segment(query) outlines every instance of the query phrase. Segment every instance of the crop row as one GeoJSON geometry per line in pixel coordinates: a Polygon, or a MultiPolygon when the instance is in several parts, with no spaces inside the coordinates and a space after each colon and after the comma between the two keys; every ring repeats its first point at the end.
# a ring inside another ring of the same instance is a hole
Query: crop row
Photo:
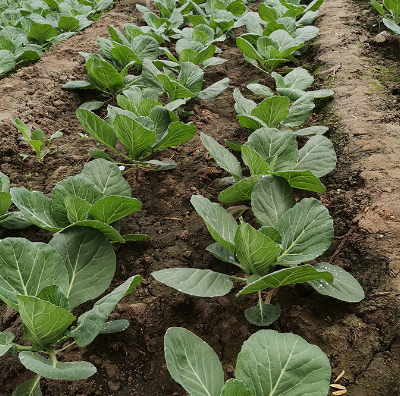
{"type": "MultiPolygon", "coordinates": [[[[207,99],[217,97],[229,84],[226,78],[203,89],[204,69],[225,62],[214,54],[222,52],[214,43],[225,40],[237,26],[245,26],[248,32],[235,39],[247,62],[273,76],[277,89],[254,83],[247,87],[261,98],[259,104],[246,98],[237,88],[234,92],[235,106],[240,124],[252,132],[244,145],[227,139],[227,147],[240,153],[250,177],[243,177],[243,166],[232,153],[209,136],[200,135],[204,145],[214,159],[230,176],[224,179],[230,186],[218,196],[223,203],[250,200],[252,212],[260,227],[255,228],[240,216],[239,221],[221,206],[199,195],[193,196],[191,201],[216,242],[206,249],[219,259],[234,265],[245,275],[235,276],[191,268],[165,269],[152,274],[157,280],[188,294],[205,297],[221,296],[231,291],[234,281],[243,282],[243,287],[238,294],[259,293],[257,305],[246,310],[245,315],[251,323],[261,326],[269,325],[280,316],[279,307],[262,301],[261,291],[295,283],[307,282],[320,293],[348,302],[359,301],[365,296],[358,282],[346,271],[328,263],[302,264],[323,254],[333,239],[333,222],[327,209],[315,198],[305,198],[296,204],[293,188],[317,192],[326,191],[319,179],[334,168],[337,159],[332,144],[323,134],[328,130],[325,126],[300,127],[308,120],[317,99],[333,95],[329,90],[307,91],[314,79],[305,69],[297,68],[283,75],[272,71],[279,65],[294,60],[303,44],[317,35],[318,29],[310,25],[317,16],[321,0],[302,6],[299,1],[264,0],[257,13],[249,12],[242,0],[207,0],[203,5],[192,1],[156,0],[160,15],[138,5],[148,26],[125,25],[123,33],[110,26],[110,38],[98,38],[99,47],[104,56],[84,53],[89,81],[69,81],[64,89],[97,89],[104,100],[84,103],[77,111],[78,119],[93,138],[110,150],[110,155],[98,149],[90,150],[95,160],[85,165],[81,173],[57,183],[50,198],[41,193],[12,187],[6,175],[0,174],[1,189],[0,224],[5,228],[23,228],[32,224],[56,233],[49,244],[33,243],[21,238],[8,238],[0,242],[0,298],[20,314],[26,339],[32,346],[17,345],[11,332],[0,333],[0,353],[18,353],[23,365],[37,374],[35,378],[20,385],[12,395],[40,394],[40,378],[79,379],[90,377],[97,369],[88,362],[59,362],[56,355],[74,344],[85,347],[100,333],[122,331],[130,324],[124,320],[107,322],[108,316],[120,299],[130,293],[141,280],[140,276],[133,276],[79,317],[75,326],[72,309],[103,294],[114,276],[116,259],[110,242],[138,241],[146,235],[120,235],[118,220],[141,208],[141,203],[131,196],[130,186],[122,176],[119,166],[154,166],[159,170],[168,170],[177,165],[171,161],[147,160],[155,151],[183,143],[196,135],[195,125],[183,122],[187,116],[184,106],[191,98],[207,99]],[[107,121],[92,113],[107,104],[107,121]],[[296,136],[312,137],[299,149],[296,136]],[[19,212],[8,212],[12,202],[19,212]],[[117,139],[126,151],[116,149],[117,139]]],[[[235,379],[224,383],[222,368],[215,353],[202,341],[185,329],[171,328],[165,338],[167,367],[173,377],[192,395],[226,396],[230,395],[259,396],[269,389],[269,395],[328,394],[330,373],[329,361],[323,352],[297,336],[266,330],[259,331],[246,341],[238,358],[235,379]],[[290,374],[301,369],[300,377],[290,374]]],[[[32,131],[18,118],[14,124],[34,149],[40,161],[47,152],[42,130],[32,131]]]]}

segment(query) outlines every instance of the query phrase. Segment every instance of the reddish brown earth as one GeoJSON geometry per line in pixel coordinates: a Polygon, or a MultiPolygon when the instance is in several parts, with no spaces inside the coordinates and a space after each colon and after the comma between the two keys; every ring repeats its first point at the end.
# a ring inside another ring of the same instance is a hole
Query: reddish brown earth
{"type": "MultiPolygon", "coordinates": [[[[335,241],[324,258],[352,272],[367,291],[365,300],[359,304],[349,304],[321,296],[304,286],[282,288],[273,296],[273,302],[281,307],[282,315],[272,328],[284,332],[293,332],[320,346],[330,359],[335,376],[345,369],[341,382],[353,396],[400,396],[399,282],[400,264],[400,161],[399,157],[400,133],[398,103],[400,73],[391,38],[375,43],[374,38],[379,31],[374,24],[380,19],[370,10],[367,0],[357,4],[340,0],[325,0],[318,23],[321,35],[304,52],[300,64],[315,73],[316,85],[330,87],[336,92],[335,99],[320,104],[311,120],[330,126],[330,136],[336,146],[339,166],[324,181],[328,193],[317,197],[329,208],[335,222],[335,241]]],[[[246,321],[242,312],[253,303],[252,296],[237,299],[234,292],[216,299],[200,299],[181,294],[154,281],[150,274],[157,269],[180,266],[213,269],[233,274],[235,269],[216,260],[204,250],[213,241],[189,201],[192,194],[201,194],[214,201],[222,188],[221,177],[225,176],[206,152],[198,136],[180,147],[159,153],[157,159],[173,159],[179,164],[175,170],[159,173],[142,170],[137,177],[132,169],[124,174],[132,186],[134,196],[143,202],[143,210],[124,219],[122,225],[124,233],[137,232],[149,234],[150,240],[124,245],[115,245],[118,269],[111,289],[133,274],[139,274],[145,279],[134,293],[118,305],[111,318],[127,318],[131,324],[125,332],[111,335],[101,335],[87,348],[72,348],[64,353],[64,360],[88,360],[97,366],[99,372],[89,379],[76,382],[41,380],[44,396],[165,396],[183,396],[187,394],[168,376],[163,355],[163,337],[168,326],[186,327],[209,343],[218,353],[228,377],[232,375],[236,356],[243,342],[258,329],[246,321]]],[[[90,138],[82,139],[77,132],[85,133],[75,116],[76,107],[90,98],[62,90],[61,86],[70,79],[85,79],[84,61],[77,51],[98,52],[96,36],[107,37],[110,24],[122,30],[124,22],[139,22],[138,13],[121,1],[114,8],[92,26],[69,40],[56,45],[37,62],[0,81],[0,170],[10,177],[12,184],[49,193],[58,181],[77,173],[90,158],[88,152],[96,143],[90,138]],[[40,164],[34,159],[22,160],[19,154],[30,150],[9,121],[17,116],[33,128],[41,128],[49,135],[61,128],[65,136],[56,141],[61,149],[40,164]]],[[[244,142],[249,134],[237,123],[233,107],[232,91],[235,86],[243,90],[250,81],[266,77],[245,62],[232,40],[222,44],[223,56],[228,62],[207,72],[207,84],[227,76],[232,80],[229,89],[218,99],[193,103],[194,121],[199,132],[205,132],[223,143],[224,138],[231,138],[244,142]]],[[[9,396],[18,384],[33,376],[16,359],[6,355],[0,359],[0,396],[9,396]]],[[[10,330],[21,336],[19,315],[4,305],[0,305],[0,331],[10,330]]],[[[51,233],[32,227],[23,231],[2,231],[1,237],[22,236],[34,241],[49,241],[51,233]]],[[[81,310],[91,307],[87,302],[81,310]]]]}

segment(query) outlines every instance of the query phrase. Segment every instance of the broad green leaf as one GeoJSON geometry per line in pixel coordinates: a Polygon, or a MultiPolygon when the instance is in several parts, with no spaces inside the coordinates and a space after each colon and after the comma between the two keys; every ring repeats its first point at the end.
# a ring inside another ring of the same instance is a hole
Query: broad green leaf
{"type": "Polygon", "coordinates": [[[296,204],[293,208],[289,209],[283,214],[275,225],[275,227],[279,232],[282,237],[282,247],[283,251],[277,259],[278,264],[283,265],[295,265],[315,258],[320,255],[328,249],[333,239],[333,222],[328,211],[320,202],[313,198],[305,198],[300,203],[296,204]]]}
{"type": "Polygon", "coordinates": [[[152,273],[152,275],[156,280],[187,294],[202,297],[213,297],[226,295],[232,288],[233,284],[229,276],[209,270],[203,270],[191,268],[170,268],[168,269],[160,270],[152,273]]]}
{"type": "Polygon", "coordinates": [[[141,61],[131,48],[128,47],[124,45],[119,45],[111,49],[111,56],[118,61],[121,68],[123,68],[127,66],[133,62],[140,64],[142,63],[141,61]]]}
{"type": "Polygon", "coordinates": [[[225,78],[213,84],[200,92],[197,96],[200,99],[209,99],[217,97],[219,95],[228,87],[229,83],[229,78],[225,78]]]}
{"type": "Polygon", "coordinates": [[[235,379],[229,379],[225,384],[221,392],[220,396],[253,396],[249,389],[246,386],[242,381],[235,379]]]}
{"type": "Polygon", "coordinates": [[[248,41],[241,37],[237,37],[236,39],[236,43],[237,47],[241,50],[246,57],[260,61],[262,61],[262,57],[253,46],[248,41]]]}
{"type": "Polygon", "coordinates": [[[274,97],[268,98],[263,101],[253,110],[252,109],[251,115],[260,119],[270,128],[274,128],[278,126],[287,117],[289,113],[289,109],[290,101],[287,97],[280,97],[276,96],[274,97]]]}
{"type": "Polygon", "coordinates": [[[108,224],[110,224],[130,214],[134,211],[138,211],[142,208],[142,203],[136,199],[132,198],[117,196],[109,196],[101,199],[94,203],[90,209],[88,213],[88,217],[102,222],[108,224]]]}
{"type": "Polygon", "coordinates": [[[253,324],[259,326],[268,326],[272,323],[279,318],[281,312],[279,307],[272,304],[266,304],[261,300],[259,300],[256,306],[249,308],[245,310],[245,316],[248,321],[253,324]]]}
{"type": "Polygon", "coordinates": [[[222,168],[238,180],[242,179],[242,171],[241,166],[239,162],[233,154],[231,153],[211,137],[201,133],[201,139],[203,143],[207,150],[220,167],[222,168]]]}
{"type": "Polygon", "coordinates": [[[150,151],[151,147],[156,141],[156,136],[155,132],[144,127],[138,122],[127,116],[119,113],[115,118],[114,123],[113,122],[115,133],[119,140],[133,160],[139,160],[145,156],[150,151]]]}
{"type": "Polygon", "coordinates": [[[10,193],[6,192],[0,192],[0,215],[2,215],[6,213],[10,207],[12,202],[11,195],[10,193]]]}
{"type": "Polygon", "coordinates": [[[129,321],[124,319],[120,319],[122,320],[117,320],[109,322],[106,322],[101,329],[99,333],[100,334],[107,334],[119,332],[123,331],[127,328],[129,327],[129,321]]]}
{"type": "Polygon", "coordinates": [[[61,233],[57,233],[49,243],[63,257],[69,277],[68,287],[65,292],[69,302],[71,310],[77,306],[89,300],[97,297],[106,290],[109,286],[114,274],[116,266],[116,260],[114,250],[106,238],[100,231],[87,227],[74,227],[61,233]]]}
{"type": "Polygon", "coordinates": [[[279,16],[277,12],[278,11],[271,7],[270,7],[263,3],[259,5],[258,11],[260,18],[266,22],[270,22],[274,21],[279,18],[279,16]]]}
{"type": "Polygon", "coordinates": [[[236,111],[238,115],[251,115],[251,112],[257,107],[256,103],[251,100],[245,98],[240,92],[238,88],[235,88],[233,93],[234,101],[235,99],[235,104],[234,106],[236,111]]]}
{"type": "Polygon", "coordinates": [[[10,190],[13,202],[22,213],[31,223],[48,230],[56,232],[61,229],[52,215],[51,206],[51,200],[42,193],[40,192],[32,192],[24,188],[17,188],[15,187],[10,190]]]}
{"type": "Polygon", "coordinates": [[[60,18],[58,22],[58,27],[61,31],[68,32],[76,31],[79,25],[79,20],[73,17],[65,16],[60,16],[60,18]]]}
{"type": "Polygon", "coordinates": [[[392,31],[397,34],[400,34],[400,29],[399,25],[398,25],[394,22],[386,18],[382,18],[384,19],[382,20],[385,26],[392,31]]]}
{"type": "Polygon", "coordinates": [[[255,175],[257,176],[252,176],[248,178],[243,179],[229,187],[223,191],[218,195],[218,201],[225,203],[232,203],[240,201],[250,200],[253,188],[255,184],[263,175],[255,175]]]}
{"type": "Polygon", "coordinates": [[[142,162],[142,164],[148,164],[155,165],[157,166],[156,170],[159,171],[163,171],[173,169],[176,167],[176,163],[173,161],[164,161],[154,160],[150,160],[148,161],[142,162]]]}
{"type": "Polygon", "coordinates": [[[70,307],[68,299],[58,286],[54,285],[50,285],[41,290],[37,297],[42,300],[47,301],[69,312],[70,312],[70,307]]]}
{"type": "MultiPolygon", "coordinates": [[[[103,195],[99,188],[82,175],[75,175],[77,176],[72,176],[57,183],[53,190],[51,204],[52,214],[57,223],[62,227],[66,227],[71,224],[68,214],[66,197],[70,196],[79,198],[87,202],[90,206],[103,197],[103,195]]],[[[70,213],[71,218],[75,217],[70,213]]],[[[69,203],[71,208],[71,200],[69,203]]]]}
{"type": "Polygon", "coordinates": [[[233,264],[239,267],[240,268],[242,268],[240,264],[235,259],[234,255],[227,249],[223,247],[223,246],[216,242],[208,246],[206,249],[209,252],[215,257],[220,260],[229,263],[233,264]]]}
{"type": "Polygon", "coordinates": [[[193,138],[196,133],[196,127],[193,123],[185,124],[179,121],[177,122],[173,122],[169,124],[168,128],[168,132],[164,135],[160,141],[154,148],[156,151],[161,149],[179,145],[184,142],[188,140],[193,138]]]}
{"type": "Polygon", "coordinates": [[[306,42],[313,39],[318,35],[319,31],[318,27],[312,26],[307,26],[305,27],[299,28],[296,30],[296,34],[294,36],[297,42],[305,43],[306,42]]]}
{"type": "Polygon", "coordinates": [[[90,111],[94,111],[99,109],[103,106],[105,102],[99,101],[90,101],[82,104],[79,108],[80,109],[82,109],[90,111]]]}
{"type": "Polygon", "coordinates": [[[364,291],[356,279],[349,273],[338,266],[323,262],[314,265],[314,268],[319,271],[328,271],[333,275],[334,279],[330,284],[322,280],[308,282],[312,287],[321,294],[329,296],[347,302],[358,302],[365,298],[364,291]]]}
{"type": "Polygon", "coordinates": [[[281,248],[272,240],[267,236],[256,230],[250,225],[246,223],[241,223],[238,228],[235,235],[235,242],[236,252],[235,252],[240,263],[245,272],[250,275],[254,274],[264,276],[270,272],[270,265],[276,258],[281,250],[281,248]]]}
{"type": "Polygon", "coordinates": [[[312,265],[304,265],[295,267],[282,269],[274,272],[247,284],[237,295],[248,294],[254,293],[269,288],[277,288],[281,286],[312,281],[315,280],[324,280],[328,282],[332,282],[334,278],[330,272],[326,271],[317,271],[312,265]]]}
{"type": "Polygon", "coordinates": [[[47,301],[32,296],[18,295],[18,308],[24,327],[24,335],[27,340],[33,343],[36,348],[40,348],[45,350],[54,346],[62,337],[65,331],[75,318],[71,313],[47,301]]]}
{"type": "Polygon", "coordinates": [[[325,192],[325,188],[322,184],[318,178],[309,171],[299,171],[295,170],[293,171],[286,171],[274,172],[273,175],[285,178],[288,182],[292,188],[307,190],[321,193],[325,192]]]}
{"type": "Polygon", "coordinates": [[[52,360],[47,359],[35,352],[24,351],[19,354],[20,362],[28,369],[39,375],[52,379],[63,380],[74,380],[85,379],[96,373],[97,369],[91,363],[83,361],[75,362],[57,362],[54,368],[52,360]]]}
{"type": "Polygon", "coordinates": [[[73,228],[78,226],[87,227],[93,228],[100,231],[104,234],[106,238],[113,242],[125,243],[124,239],[119,233],[116,229],[109,225],[97,220],[93,220],[87,219],[89,220],[82,220],[71,225],[63,229],[61,232],[65,232],[73,228]]]}
{"type": "Polygon", "coordinates": [[[167,93],[170,100],[173,101],[184,98],[191,98],[196,96],[196,93],[191,92],[188,88],[185,87],[180,83],[162,74],[157,75],[157,79],[163,88],[163,90],[167,93]]]}
{"type": "Polygon", "coordinates": [[[294,131],[294,133],[298,136],[319,135],[323,135],[329,128],[324,126],[313,126],[311,127],[304,128],[294,131]]]}
{"type": "Polygon", "coordinates": [[[114,195],[127,197],[131,197],[131,188],[129,184],[122,175],[120,170],[117,165],[104,159],[97,159],[86,164],[83,168],[81,175],[85,177],[98,187],[104,196],[109,196],[114,195]]]}
{"type": "Polygon", "coordinates": [[[41,376],[38,376],[30,380],[26,381],[17,387],[12,394],[12,396],[43,396],[43,395],[40,388],[40,380],[41,376]]]}
{"type": "Polygon", "coordinates": [[[0,172],[0,192],[4,192],[8,193],[10,190],[10,181],[8,177],[4,173],[0,172]]]}
{"type": "Polygon", "coordinates": [[[65,208],[67,211],[67,217],[69,222],[67,225],[75,223],[82,220],[86,220],[88,212],[91,206],[91,204],[85,200],[76,196],[72,195],[67,195],[64,199],[65,208]]]}
{"type": "Polygon", "coordinates": [[[310,138],[304,146],[299,151],[299,156],[298,163],[294,168],[295,170],[304,171],[310,170],[316,177],[321,177],[327,174],[335,168],[336,164],[336,154],[332,142],[323,136],[318,135],[310,138]]]}
{"type": "Polygon", "coordinates": [[[245,341],[238,356],[235,373],[237,379],[242,380],[250,390],[252,395],[275,396],[302,396],[306,395],[321,396],[327,396],[329,389],[331,370],[328,358],[318,347],[310,344],[300,337],[289,333],[280,334],[273,330],[260,330],[245,341]]]}
{"type": "Polygon", "coordinates": [[[238,115],[237,118],[242,126],[253,131],[254,131],[260,128],[266,127],[266,124],[262,121],[256,117],[252,116],[242,115],[238,115]]]}
{"type": "Polygon", "coordinates": [[[305,8],[304,13],[311,11],[315,11],[316,10],[321,6],[324,1],[325,0],[314,0],[305,8]]]}
{"type": "Polygon", "coordinates": [[[252,211],[258,223],[262,226],[274,226],[284,213],[289,209],[295,205],[295,200],[294,193],[287,181],[283,178],[270,175],[266,175],[259,179],[255,184],[252,191],[251,198],[252,211]]]}
{"type": "Polygon", "coordinates": [[[272,171],[270,164],[262,158],[262,156],[247,145],[243,145],[241,148],[242,156],[244,162],[249,169],[252,176],[259,175],[263,175],[271,173],[272,171]]]}
{"type": "Polygon", "coordinates": [[[290,88],[294,89],[305,90],[311,86],[314,81],[313,76],[305,69],[298,67],[293,70],[289,73],[283,77],[283,79],[285,86],[281,87],[277,85],[277,88],[290,88]]]}
{"type": "Polygon", "coordinates": [[[380,3],[379,3],[375,0],[371,0],[371,4],[379,13],[385,17],[386,17],[386,14],[384,9],[380,3]]]}
{"type": "Polygon", "coordinates": [[[99,117],[88,110],[82,109],[76,109],[76,115],[78,119],[82,125],[89,133],[94,139],[110,148],[114,148],[116,141],[116,136],[114,131],[112,127],[99,117]]]}
{"type": "Polygon", "coordinates": [[[164,337],[165,355],[168,370],[174,380],[180,384],[191,396],[219,396],[224,385],[224,376],[221,364],[216,354],[211,347],[193,333],[183,328],[173,327],[168,329],[164,337]]]}
{"type": "Polygon", "coordinates": [[[252,133],[245,144],[261,155],[262,159],[271,161],[274,156],[276,158],[271,165],[272,171],[283,171],[290,170],[297,164],[298,156],[298,147],[295,135],[291,132],[287,132],[272,128],[260,128],[252,133]]]}
{"type": "Polygon", "coordinates": [[[5,228],[12,229],[24,229],[32,225],[32,223],[28,220],[25,217],[21,212],[17,211],[15,212],[8,212],[1,216],[0,217],[0,226],[5,228]]]}
{"type": "Polygon", "coordinates": [[[200,195],[193,195],[191,198],[191,202],[197,212],[203,219],[212,237],[219,243],[233,253],[235,249],[234,242],[235,235],[238,225],[234,217],[218,204],[217,203],[213,203],[206,198],[200,195]]]}
{"type": "Polygon", "coordinates": [[[108,317],[118,302],[125,296],[130,294],[142,280],[141,276],[135,275],[130,278],[121,285],[112,291],[112,292],[96,302],[92,310],[86,312],[78,319],[77,326],[71,333],[71,335],[79,346],[83,347],[91,343],[100,332],[107,321],[108,317]]]}
{"type": "Polygon", "coordinates": [[[400,1],[396,0],[383,0],[383,3],[386,8],[391,11],[396,22],[398,22],[398,20],[400,12],[400,1]]]}
{"type": "Polygon", "coordinates": [[[4,332],[0,332],[0,356],[2,356],[13,346],[13,342],[12,341],[14,340],[15,336],[12,332],[8,331],[4,332]]]}
{"type": "Polygon", "coordinates": [[[3,49],[1,50],[0,51],[0,76],[10,71],[15,67],[16,63],[15,57],[13,53],[10,51],[3,49]]]}
{"type": "Polygon", "coordinates": [[[58,33],[56,28],[48,24],[42,24],[34,22],[30,25],[30,29],[28,33],[27,32],[27,37],[28,41],[34,42],[39,44],[41,45],[45,43],[51,39],[57,36],[58,33]]]}
{"type": "Polygon", "coordinates": [[[90,58],[86,63],[86,67],[88,74],[89,78],[89,82],[97,87],[101,91],[107,92],[113,95],[119,91],[125,86],[123,78],[113,66],[104,60],[94,58],[90,58]]]}
{"type": "Polygon", "coordinates": [[[282,122],[283,124],[292,127],[301,125],[309,119],[311,113],[315,106],[314,102],[314,98],[312,93],[306,94],[302,96],[293,103],[289,109],[289,113],[286,118],[282,122]]]}
{"type": "Polygon", "coordinates": [[[261,95],[268,97],[272,97],[274,95],[272,90],[268,87],[261,84],[253,83],[247,85],[247,88],[256,94],[261,95]]]}
{"type": "Polygon", "coordinates": [[[31,138],[31,131],[29,127],[21,120],[17,118],[18,119],[11,120],[13,124],[22,134],[25,139],[30,140],[31,138]]]}
{"type": "Polygon", "coordinates": [[[68,81],[67,83],[62,86],[62,88],[67,90],[86,89],[93,89],[96,87],[89,82],[85,81],[68,81]]]}

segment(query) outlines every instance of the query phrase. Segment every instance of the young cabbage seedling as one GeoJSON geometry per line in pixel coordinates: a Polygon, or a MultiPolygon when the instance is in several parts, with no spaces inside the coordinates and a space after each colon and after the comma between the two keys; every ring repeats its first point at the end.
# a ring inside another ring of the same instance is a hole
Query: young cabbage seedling
{"type": "Polygon", "coordinates": [[[75,226],[91,227],[99,230],[112,242],[138,241],[148,236],[140,234],[130,234],[122,236],[118,231],[119,227],[119,220],[135,211],[141,210],[142,203],[131,196],[131,189],[128,182],[124,179],[117,165],[103,159],[97,159],[86,164],[80,174],[68,178],[57,183],[53,190],[51,199],[40,192],[15,187],[11,189],[12,201],[29,222],[44,229],[55,232],[63,232],[75,226]]]}
{"type": "Polygon", "coordinates": [[[294,334],[280,334],[273,330],[260,330],[251,336],[243,345],[237,359],[235,371],[235,378],[224,382],[224,371],[217,355],[209,345],[190,331],[183,328],[175,327],[167,329],[164,339],[167,368],[173,379],[181,385],[190,396],[292,396],[306,395],[321,396],[328,396],[331,370],[328,358],[318,347],[308,343],[302,338],[294,334]]]}
{"type": "Polygon", "coordinates": [[[100,231],[85,227],[75,227],[65,232],[56,234],[49,244],[31,242],[22,238],[6,238],[0,242],[0,299],[20,314],[25,339],[32,345],[21,345],[13,342],[15,335],[9,331],[0,333],[0,356],[10,351],[12,355],[19,354],[20,362],[28,369],[37,374],[35,378],[23,383],[14,391],[13,395],[34,395],[41,396],[40,383],[41,377],[63,380],[75,380],[88,378],[98,370],[91,363],[82,361],[70,362],[62,362],[57,358],[66,349],[76,344],[81,347],[85,347],[93,341],[98,334],[119,332],[124,330],[130,325],[126,319],[107,322],[110,314],[120,299],[132,292],[141,281],[141,276],[133,276],[118,287],[95,303],[92,309],[80,315],[75,326],[70,326],[76,319],[72,313],[74,308],[89,300],[96,298],[108,288],[115,272],[116,264],[115,254],[111,245],[100,231]],[[72,342],[66,344],[70,338],[72,342]]]}
{"type": "Polygon", "coordinates": [[[210,233],[216,242],[206,249],[217,258],[240,268],[248,277],[231,276],[212,271],[189,268],[174,268],[157,271],[152,274],[159,281],[186,293],[197,296],[210,297],[225,295],[233,288],[232,280],[244,282],[244,286],[237,295],[258,293],[259,301],[257,305],[245,311],[246,318],[252,323],[261,326],[269,325],[280,316],[279,308],[271,304],[263,302],[261,292],[266,289],[275,289],[284,285],[307,282],[320,293],[348,302],[358,302],[364,298],[363,290],[354,277],[339,267],[324,262],[313,265],[303,263],[316,258],[328,249],[333,239],[333,222],[326,208],[314,198],[306,198],[296,205],[293,191],[287,181],[281,177],[269,175],[260,178],[254,185],[251,196],[253,214],[262,228],[257,229],[242,221],[238,224],[234,217],[219,205],[201,196],[192,196],[191,202],[204,221],[210,233]]]}
{"type": "MultiPolygon", "coordinates": [[[[55,153],[59,148],[51,149],[50,146],[53,140],[63,135],[60,130],[52,134],[49,139],[46,146],[45,135],[41,129],[37,129],[31,132],[30,128],[22,121],[19,119],[15,119],[11,121],[14,125],[23,135],[22,140],[27,141],[31,146],[34,150],[37,158],[39,162],[42,162],[44,158],[47,154],[51,154],[55,153]]],[[[29,157],[35,157],[34,155],[20,154],[24,160],[29,157]]]]}

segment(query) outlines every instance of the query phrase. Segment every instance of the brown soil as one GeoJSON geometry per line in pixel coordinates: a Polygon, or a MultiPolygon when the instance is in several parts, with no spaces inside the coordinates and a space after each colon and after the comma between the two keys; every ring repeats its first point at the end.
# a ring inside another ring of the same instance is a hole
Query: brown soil
{"type": "MultiPolygon", "coordinates": [[[[319,295],[305,286],[286,287],[278,291],[273,298],[282,311],[282,317],[271,327],[280,331],[293,332],[322,348],[329,358],[335,375],[345,371],[340,383],[346,386],[350,396],[400,396],[399,281],[397,276],[400,272],[400,190],[399,177],[400,116],[397,97],[400,87],[395,78],[400,72],[387,40],[374,43],[373,35],[378,33],[372,21],[380,19],[368,12],[367,1],[357,6],[343,0],[325,0],[319,20],[320,36],[301,59],[303,66],[315,71],[318,85],[331,86],[336,93],[334,101],[319,105],[313,119],[331,127],[330,136],[337,147],[338,167],[324,180],[328,192],[319,198],[330,210],[335,220],[336,238],[326,258],[348,270],[361,281],[367,298],[359,304],[346,304],[319,295]],[[390,73],[381,71],[390,67],[390,73]]],[[[189,202],[191,194],[201,194],[215,201],[222,188],[221,177],[225,176],[206,152],[198,136],[181,147],[159,153],[157,159],[173,159],[179,164],[175,170],[164,172],[141,171],[137,179],[132,169],[125,174],[133,189],[133,195],[143,202],[143,209],[122,221],[123,233],[139,232],[149,234],[150,240],[115,247],[117,255],[117,271],[111,289],[135,273],[145,278],[135,292],[118,305],[111,319],[126,318],[132,323],[127,330],[117,334],[100,336],[87,348],[72,348],[65,352],[65,361],[85,359],[97,365],[98,373],[89,379],[75,382],[42,380],[42,388],[44,396],[126,396],[182,396],[187,394],[168,376],[163,355],[163,337],[168,326],[182,326],[195,332],[215,349],[222,361],[228,378],[232,374],[236,356],[243,342],[258,329],[246,321],[242,312],[253,303],[252,296],[237,299],[234,292],[216,299],[200,299],[181,294],[154,281],[150,274],[155,270],[180,266],[212,269],[233,274],[235,269],[214,259],[204,249],[213,240],[189,202]]],[[[60,86],[70,79],[85,79],[84,61],[77,51],[98,52],[96,36],[107,37],[110,24],[121,29],[126,22],[139,22],[138,13],[120,1],[114,8],[92,26],[69,40],[56,45],[37,62],[0,81],[0,129],[1,171],[10,177],[12,184],[49,193],[57,182],[78,172],[90,158],[88,152],[95,144],[91,138],[83,139],[77,133],[85,133],[75,116],[76,107],[90,98],[62,90],[60,86]],[[34,128],[40,127],[49,135],[61,128],[65,136],[55,141],[60,150],[40,164],[34,159],[22,160],[19,154],[30,150],[9,121],[17,116],[34,128]]],[[[237,123],[233,107],[232,91],[235,86],[242,89],[250,82],[265,77],[246,63],[232,41],[222,44],[223,56],[228,62],[207,72],[207,84],[227,76],[232,80],[229,89],[218,99],[193,103],[195,115],[191,117],[199,132],[207,133],[222,143],[225,137],[245,141],[249,134],[237,123]]],[[[0,361],[0,396],[9,396],[18,384],[32,376],[17,360],[6,355],[0,361]]],[[[0,331],[10,330],[21,336],[17,313],[1,304],[0,331]]],[[[23,231],[3,231],[2,236],[22,236],[34,241],[49,241],[51,233],[32,227],[23,231]]],[[[91,303],[77,310],[89,308],[91,303]]]]}

